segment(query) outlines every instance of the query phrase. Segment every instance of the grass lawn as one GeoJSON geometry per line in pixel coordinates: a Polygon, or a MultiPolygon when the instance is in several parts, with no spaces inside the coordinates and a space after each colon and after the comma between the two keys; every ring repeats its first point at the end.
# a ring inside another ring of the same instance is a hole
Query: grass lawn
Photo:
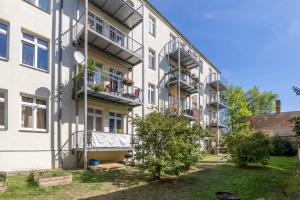
{"type": "Polygon", "coordinates": [[[215,199],[215,193],[219,191],[228,191],[236,193],[244,200],[254,200],[258,198],[263,197],[268,200],[281,200],[286,199],[295,200],[300,199],[300,183],[299,162],[296,157],[274,157],[270,160],[269,165],[265,167],[257,166],[247,169],[240,169],[230,164],[225,162],[225,160],[210,156],[206,158],[188,173],[176,178],[165,177],[160,182],[148,182],[148,175],[140,174],[137,169],[131,168],[104,173],[96,174],[89,173],[85,174],[81,171],[72,171],[75,182],[66,186],[58,186],[46,188],[40,188],[37,186],[26,182],[27,175],[20,175],[8,177],[9,187],[9,192],[0,195],[0,199],[73,199],[118,200],[132,199],[136,200],[143,199],[177,199],[206,200],[215,199]]]}

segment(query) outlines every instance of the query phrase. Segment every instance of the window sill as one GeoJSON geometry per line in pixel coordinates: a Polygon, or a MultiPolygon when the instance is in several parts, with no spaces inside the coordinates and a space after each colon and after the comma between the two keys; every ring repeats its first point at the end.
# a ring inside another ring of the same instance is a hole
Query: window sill
{"type": "Polygon", "coordinates": [[[156,38],[156,34],[154,33],[149,32],[149,34],[155,38],[156,38]]]}
{"type": "Polygon", "coordinates": [[[0,127],[0,131],[7,131],[8,130],[7,127],[0,127]]]}
{"type": "Polygon", "coordinates": [[[44,130],[32,129],[25,129],[21,128],[23,129],[19,129],[19,132],[26,132],[41,133],[48,133],[48,130],[44,130]]]}
{"type": "Polygon", "coordinates": [[[50,73],[49,72],[48,70],[44,70],[37,68],[36,68],[32,66],[21,63],[20,64],[20,65],[31,69],[46,73],[50,73]]]}
{"type": "Polygon", "coordinates": [[[41,8],[32,3],[29,2],[25,0],[22,0],[25,2],[32,6],[33,6],[42,11],[50,15],[51,13],[50,12],[50,8],[48,11],[44,10],[41,8]]]}
{"type": "Polygon", "coordinates": [[[0,60],[7,62],[10,60],[8,58],[0,57],[0,60]]]}

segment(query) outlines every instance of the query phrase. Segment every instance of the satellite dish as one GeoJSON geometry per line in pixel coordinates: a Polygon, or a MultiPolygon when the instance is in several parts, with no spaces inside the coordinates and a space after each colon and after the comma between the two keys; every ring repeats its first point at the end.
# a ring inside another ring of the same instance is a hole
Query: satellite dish
{"type": "Polygon", "coordinates": [[[74,53],[74,57],[78,65],[79,64],[85,64],[85,59],[84,55],[80,52],[79,51],[75,51],[74,53]]]}

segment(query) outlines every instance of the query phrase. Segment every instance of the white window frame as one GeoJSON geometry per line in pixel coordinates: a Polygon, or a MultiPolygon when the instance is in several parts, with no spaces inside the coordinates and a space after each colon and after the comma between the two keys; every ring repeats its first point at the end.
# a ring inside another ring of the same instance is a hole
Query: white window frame
{"type": "Polygon", "coordinates": [[[21,118],[20,130],[25,131],[43,132],[47,132],[48,122],[48,103],[47,99],[33,96],[21,94],[21,110],[20,114],[21,118]],[[31,107],[32,109],[32,128],[23,127],[22,112],[22,107],[24,106],[31,107]],[[38,108],[46,110],[46,127],[45,129],[41,129],[37,128],[37,110],[38,108]],[[22,97],[26,97],[31,98],[33,99],[33,103],[24,102],[22,101],[22,97]],[[36,102],[37,100],[41,100],[46,101],[46,105],[37,104],[36,102]]]}
{"type": "Polygon", "coordinates": [[[38,37],[35,36],[35,35],[22,31],[21,48],[21,65],[23,65],[32,68],[42,71],[47,72],[49,72],[49,52],[50,54],[49,47],[49,41],[45,39],[38,37]],[[23,63],[23,45],[24,43],[30,45],[34,47],[34,57],[33,66],[23,63]],[[38,49],[40,48],[44,50],[47,50],[47,56],[48,54],[47,61],[47,70],[42,69],[37,67],[38,59],[38,49]],[[23,34],[26,34],[32,36],[34,39],[34,41],[29,40],[23,37],[23,34]],[[38,39],[42,40],[43,41],[47,42],[48,46],[48,47],[45,46],[38,43],[38,39]]]}
{"type": "Polygon", "coordinates": [[[155,37],[156,35],[156,20],[153,16],[149,16],[149,22],[148,27],[149,25],[148,29],[149,28],[148,32],[153,36],[155,37]]]}
{"type": "Polygon", "coordinates": [[[155,70],[156,68],[156,53],[153,49],[149,48],[148,56],[149,55],[148,57],[149,59],[149,68],[155,70]]]}
{"type": "Polygon", "coordinates": [[[155,85],[151,83],[148,83],[148,103],[154,105],[155,105],[155,91],[156,93],[155,89],[155,85]],[[153,97],[153,101],[152,103],[152,99],[153,97]]]}
{"type": "Polygon", "coordinates": [[[91,116],[93,119],[93,130],[90,131],[96,132],[96,118],[100,118],[101,116],[102,120],[102,124],[101,125],[103,130],[99,132],[103,132],[104,130],[104,126],[103,126],[104,124],[103,111],[102,109],[89,107],[88,109],[94,110],[93,111],[93,113],[89,113],[88,111],[88,116],[91,116]],[[97,114],[96,111],[101,111],[102,114],[97,114]]]}
{"type": "Polygon", "coordinates": [[[5,57],[0,56],[0,59],[7,60],[9,59],[9,24],[4,22],[0,21],[0,24],[6,25],[7,29],[8,30],[0,29],[0,34],[2,34],[6,36],[7,42],[6,51],[7,49],[7,56],[5,57]]]}
{"type": "MultiPolygon", "coordinates": [[[[117,125],[117,121],[120,120],[121,120],[123,132],[124,132],[124,125],[123,114],[121,113],[110,111],[108,114],[109,118],[108,120],[112,119],[114,120],[114,124],[115,132],[112,132],[110,133],[121,134],[123,133],[118,133],[117,125]],[[113,113],[114,115],[115,116],[111,116],[110,113],[113,113]],[[118,114],[122,116],[120,117],[116,116],[119,115],[118,114]]],[[[109,127],[108,127],[109,129],[111,128],[109,127]]],[[[110,132],[110,130],[108,131],[110,132]]]]}
{"type": "Polygon", "coordinates": [[[50,1],[52,0],[47,0],[48,2],[48,8],[49,9],[45,10],[39,6],[39,1],[41,0],[32,0],[35,2],[28,1],[30,0],[26,0],[24,1],[38,8],[43,11],[48,12],[49,12],[50,8],[50,4],[51,6],[50,1]]]}
{"type": "Polygon", "coordinates": [[[7,128],[7,120],[8,118],[7,113],[8,115],[7,108],[7,101],[8,103],[7,98],[7,92],[2,90],[0,90],[0,93],[3,93],[4,94],[4,98],[1,98],[0,96],[0,102],[3,103],[4,103],[4,125],[0,125],[0,131],[2,128],[2,130],[7,128]]]}

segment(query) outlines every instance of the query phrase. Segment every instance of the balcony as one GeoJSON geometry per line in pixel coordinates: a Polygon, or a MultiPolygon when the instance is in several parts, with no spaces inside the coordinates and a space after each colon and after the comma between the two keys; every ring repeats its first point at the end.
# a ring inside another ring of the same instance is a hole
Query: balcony
{"type": "MultiPolygon", "coordinates": [[[[129,36],[118,29],[108,22],[102,19],[98,16],[91,12],[89,12],[89,18],[87,30],[88,30],[88,43],[90,47],[99,50],[105,54],[107,54],[125,63],[130,66],[134,66],[142,62],[143,58],[143,48],[142,44],[138,42],[129,36]]],[[[82,16],[75,26],[74,34],[75,40],[83,41],[85,40],[84,31],[84,16],[82,16]]]]}
{"type": "Polygon", "coordinates": [[[217,74],[210,74],[208,77],[207,83],[211,86],[210,87],[218,91],[223,91],[227,90],[227,85],[228,85],[226,80],[223,77],[219,78],[215,75],[217,74]]]}
{"type": "MultiPolygon", "coordinates": [[[[187,118],[188,120],[193,121],[200,120],[202,111],[195,109],[194,110],[191,106],[183,105],[181,107],[181,111],[180,115],[187,118]]],[[[179,113],[179,108],[178,104],[172,104],[170,105],[169,105],[166,111],[166,113],[170,116],[178,115],[179,113]]]]}
{"type": "Polygon", "coordinates": [[[174,60],[178,62],[179,54],[179,50],[180,52],[180,64],[185,67],[189,69],[191,69],[196,68],[201,66],[201,62],[199,57],[198,57],[196,52],[194,50],[190,45],[186,43],[182,40],[179,41],[179,38],[177,38],[167,43],[159,54],[163,57],[168,56],[174,60]]]}
{"type": "MultiPolygon", "coordinates": [[[[131,151],[132,149],[132,139],[131,135],[127,134],[108,133],[104,132],[96,132],[88,131],[87,138],[87,145],[88,151],[131,151]]],[[[82,132],[78,132],[73,135],[73,143],[74,147],[72,148],[82,151],[84,146],[83,147],[84,141],[84,133],[82,132]]]]}
{"type": "MultiPolygon", "coordinates": [[[[101,71],[88,71],[88,81],[87,94],[89,98],[99,99],[106,102],[119,104],[131,107],[137,107],[142,105],[142,91],[140,88],[133,86],[133,82],[130,82],[131,80],[122,77],[118,75],[113,74],[109,72],[101,71]]],[[[83,76],[80,76],[75,79],[76,82],[75,85],[78,96],[82,96],[84,91],[83,87],[84,81],[83,76]]]]}
{"type": "Polygon", "coordinates": [[[211,95],[209,99],[209,105],[212,106],[216,107],[220,109],[228,108],[228,102],[229,104],[228,100],[227,100],[222,97],[221,96],[218,100],[217,95],[211,95]]]}
{"type": "Polygon", "coordinates": [[[213,128],[227,128],[227,124],[225,120],[219,120],[216,118],[210,118],[209,120],[208,127],[213,128]]]}
{"type": "Polygon", "coordinates": [[[91,3],[95,6],[109,15],[128,28],[131,29],[135,28],[138,25],[143,21],[143,5],[142,1],[138,0],[90,0],[90,4],[91,3]]]}
{"type": "Polygon", "coordinates": [[[166,84],[167,87],[175,85],[179,84],[178,83],[178,78],[180,82],[180,88],[190,94],[193,94],[199,92],[199,79],[193,74],[187,73],[182,71],[180,74],[180,79],[179,76],[179,72],[177,71],[172,71],[167,74],[166,79],[167,79],[166,84]]]}

